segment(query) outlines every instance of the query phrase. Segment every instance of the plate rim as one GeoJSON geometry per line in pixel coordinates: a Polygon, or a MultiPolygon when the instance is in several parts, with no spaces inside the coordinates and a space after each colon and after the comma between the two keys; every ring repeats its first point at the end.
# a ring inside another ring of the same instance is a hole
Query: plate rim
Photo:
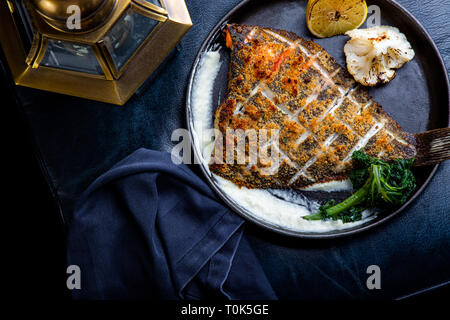
{"type": "MultiPolygon", "coordinates": [[[[203,156],[199,156],[198,151],[194,144],[193,129],[191,125],[191,99],[194,80],[202,55],[211,43],[217,33],[229,19],[232,15],[251,2],[255,2],[258,0],[243,0],[224,15],[208,34],[202,43],[196,55],[190,71],[186,93],[186,118],[187,128],[189,132],[190,146],[194,152],[194,157],[207,181],[210,186],[219,197],[223,201],[237,214],[261,228],[285,236],[303,239],[330,239],[343,237],[357,234],[376,227],[382,224],[396,216],[405,210],[424,190],[428,185],[435,174],[440,164],[434,165],[430,173],[420,188],[416,190],[412,197],[399,208],[393,212],[375,221],[370,220],[360,225],[344,229],[340,229],[324,232],[307,232],[291,230],[286,228],[279,227],[262,219],[258,219],[253,215],[246,213],[247,209],[235,205],[216,184],[210,174],[205,168],[202,160],[203,156]]],[[[438,63],[445,76],[445,87],[449,93],[449,77],[442,57],[434,41],[419,20],[400,4],[393,0],[378,0],[392,5],[404,15],[411,19],[425,38],[438,58],[438,63]]],[[[450,92],[447,98],[449,113],[450,115],[450,92]]],[[[447,126],[450,126],[450,116],[447,122],[447,126]]]]}

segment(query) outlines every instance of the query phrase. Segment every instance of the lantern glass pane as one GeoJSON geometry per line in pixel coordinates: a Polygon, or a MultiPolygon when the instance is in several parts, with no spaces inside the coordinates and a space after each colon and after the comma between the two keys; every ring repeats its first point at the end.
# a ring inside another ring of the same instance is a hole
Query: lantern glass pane
{"type": "Polygon", "coordinates": [[[103,72],[92,49],[89,45],[79,44],[58,40],[48,39],[48,43],[45,55],[40,65],[43,65],[49,67],[62,69],[86,73],[103,75],[103,72]]]}
{"type": "Polygon", "coordinates": [[[160,22],[136,13],[133,9],[129,8],[103,39],[104,43],[112,58],[117,70],[120,70],[138,49],[140,46],[158,24],[160,22]]]}

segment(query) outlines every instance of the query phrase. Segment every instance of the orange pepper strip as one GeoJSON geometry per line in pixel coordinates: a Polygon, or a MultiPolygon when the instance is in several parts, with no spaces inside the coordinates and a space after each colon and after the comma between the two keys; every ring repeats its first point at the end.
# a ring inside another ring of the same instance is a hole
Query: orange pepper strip
{"type": "Polygon", "coordinates": [[[305,71],[311,67],[311,65],[317,60],[314,58],[310,58],[308,61],[301,66],[302,71],[305,71]]]}
{"type": "Polygon", "coordinates": [[[228,29],[227,28],[225,32],[226,34],[225,33],[226,46],[231,49],[232,49],[232,39],[228,29]]]}
{"type": "Polygon", "coordinates": [[[280,55],[273,65],[272,64],[271,71],[274,72],[279,68],[282,63],[289,55],[293,53],[294,50],[291,48],[290,48],[281,53],[280,55]]]}

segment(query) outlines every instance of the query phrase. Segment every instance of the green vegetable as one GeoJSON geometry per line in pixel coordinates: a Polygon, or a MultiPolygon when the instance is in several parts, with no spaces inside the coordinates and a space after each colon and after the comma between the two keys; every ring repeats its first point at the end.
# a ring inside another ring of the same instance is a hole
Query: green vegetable
{"type": "Polygon", "coordinates": [[[344,223],[351,222],[361,220],[362,216],[362,213],[365,209],[365,207],[356,205],[331,216],[328,214],[327,210],[335,206],[335,201],[332,199],[318,209],[321,210],[317,213],[304,217],[304,219],[311,220],[324,220],[329,219],[336,220],[341,219],[344,223]]]}
{"type": "Polygon", "coordinates": [[[341,219],[344,223],[361,220],[361,214],[365,209],[377,207],[382,208],[404,204],[415,188],[416,184],[415,178],[410,168],[415,159],[396,159],[390,164],[379,159],[369,156],[361,151],[357,151],[352,154],[352,159],[361,166],[351,171],[350,176],[354,189],[360,188],[349,197],[343,201],[337,204],[332,199],[318,209],[320,212],[302,217],[307,220],[341,219]]]}

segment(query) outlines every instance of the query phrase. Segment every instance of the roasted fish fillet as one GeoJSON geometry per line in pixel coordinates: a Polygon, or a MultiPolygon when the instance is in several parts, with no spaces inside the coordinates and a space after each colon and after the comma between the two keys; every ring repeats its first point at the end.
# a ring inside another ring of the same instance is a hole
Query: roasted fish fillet
{"type": "Polygon", "coordinates": [[[346,69],[339,65],[321,46],[289,32],[254,26],[229,24],[224,32],[227,47],[231,48],[231,55],[228,87],[224,101],[215,113],[214,125],[226,138],[217,140],[210,167],[212,172],[241,186],[252,188],[303,188],[313,184],[346,179],[353,166],[351,156],[354,151],[362,149],[368,154],[386,160],[415,157],[416,152],[414,135],[403,131],[399,125],[384,112],[380,105],[371,98],[365,88],[356,83],[346,69]],[[245,162],[237,162],[237,152],[231,151],[232,161],[225,161],[227,149],[238,140],[243,131],[252,129],[258,131],[264,129],[278,134],[269,134],[265,143],[258,144],[259,149],[266,148],[267,154],[276,155],[275,161],[251,161],[249,146],[245,147],[245,162]]]}

